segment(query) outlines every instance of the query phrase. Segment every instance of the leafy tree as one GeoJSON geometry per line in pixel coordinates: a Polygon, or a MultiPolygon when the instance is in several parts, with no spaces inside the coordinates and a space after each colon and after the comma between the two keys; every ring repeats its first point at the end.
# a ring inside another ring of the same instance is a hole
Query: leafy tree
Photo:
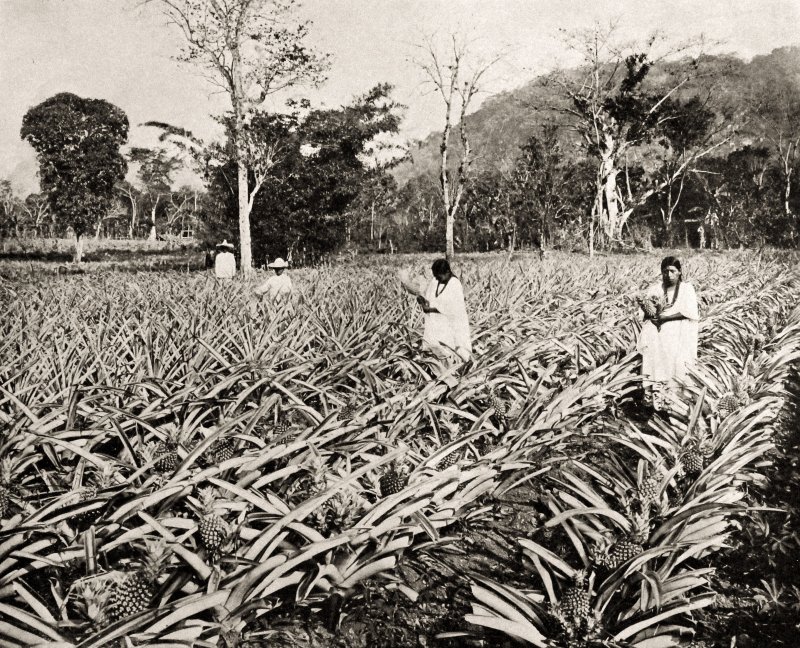
{"type": "Polygon", "coordinates": [[[51,208],[58,218],[73,229],[76,239],[75,261],[80,263],[82,255],[82,236],[109,210],[114,194],[114,185],[124,177],[127,165],[119,147],[127,140],[129,124],[127,117],[121,109],[104,100],[83,98],[70,93],[60,93],[29,109],[23,119],[21,137],[32,145],[38,156],[41,189],[47,194],[51,208]]]}
{"type": "Polygon", "coordinates": [[[33,228],[40,237],[46,236],[51,237],[54,235],[53,228],[54,224],[53,219],[53,214],[46,196],[39,193],[32,193],[27,196],[21,206],[21,208],[25,215],[26,224],[33,228]]]}
{"type": "MultiPolygon", "coordinates": [[[[632,196],[627,185],[619,181],[629,151],[638,146],[650,143],[661,128],[673,117],[672,105],[668,100],[696,74],[696,61],[675,64],[671,73],[664,74],[654,83],[646,83],[655,65],[660,62],[663,69],[665,57],[686,51],[690,45],[683,45],[656,56],[655,49],[660,39],[657,35],[642,44],[622,48],[613,42],[614,27],[604,30],[596,25],[592,30],[577,32],[568,36],[568,43],[584,56],[585,64],[577,73],[556,73],[553,77],[569,103],[560,110],[570,116],[587,154],[597,161],[597,174],[592,215],[604,240],[609,243],[620,242],[625,223],[636,208],[658,189],[652,186],[642,195],[632,196]]],[[[594,228],[590,229],[590,248],[594,248],[594,228]]]]}
{"type": "Polygon", "coordinates": [[[7,236],[12,233],[18,238],[20,234],[20,209],[19,200],[13,190],[10,180],[6,179],[0,180],[0,232],[7,236]]]}
{"type": "Polygon", "coordinates": [[[751,64],[755,69],[745,100],[750,119],[760,126],[760,134],[768,142],[774,156],[781,186],[782,207],[792,240],[795,244],[800,224],[793,202],[797,168],[800,163],[800,78],[797,71],[800,66],[800,47],[791,47],[774,50],[769,57],[756,57],[751,64]]]}
{"type": "Polygon", "coordinates": [[[213,79],[228,95],[231,103],[230,126],[232,147],[236,171],[240,266],[246,276],[251,271],[252,263],[250,214],[257,194],[264,182],[251,183],[253,167],[264,157],[264,151],[249,146],[248,124],[268,96],[305,81],[319,82],[327,62],[307,47],[308,23],[295,24],[293,11],[297,3],[292,0],[150,0],[158,3],[170,19],[181,31],[186,43],[182,56],[183,61],[201,65],[212,71],[213,79]]]}
{"type": "Polygon", "coordinates": [[[684,101],[669,98],[664,103],[664,113],[668,116],[661,125],[661,143],[664,149],[659,152],[659,161],[658,170],[652,174],[659,201],[659,210],[664,243],[668,246],[674,245],[674,217],[684,193],[685,184],[690,173],[696,171],[698,161],[730,139],[725,137],[714,137],[720,130],[713,127],[717,117],[706,102],[697,97],[692,97],[684,101]]]}
{"type": "MultiPolygon", "coordinates": [[[[263,189],[253,196],[253,246],[256,258],[281,256],[294,258],[295,262],[312,262],[343,244],[346,239],[349,212],[371,172],[363,160],[367,145],[380,133],[397,131],[399,123],[395,104],[388,98],[392,87],[383,83],[342,109],[313,110],[293,126],[272,117],[254,124],[253,138],[261,137],[257,129],[263,130],[263,140],[282,141],[281,154],[275,158],[270,172],[262,178],[263,189]]],[[[232,182],[235,168],[232,161],[211,168],[210,203],[217,214],[206,211],[204,217],[216,222],[219,234],[230,230],[230,214],[237,197],[238,185],[232,182]]],[[[250,188],[260,179],[250,174],[250,188]]]]}
{"type": "Polygon", "coordinates": [[[703,173],[697,173],[696,177],[704,187],[708,205],[705,223],[710,234],[712,246],[718,249],[728,247],[762,245],[768,240],[780,241],[780,228],[776,227],[774,186],[769,181],[770,155],[767,147],[753,147],[748,145],[732,152],[726,158],[714,158],[707,161],[703,173]]]}
{"type": "Polygon", "coordinates": [[[175,155],[168,152],[163,148],[152,149],[135,147],[129,153],[129,161],[139,166],[137,177],[141,185],[138,200],[141,209],[148,212],[150,229],[148,238],[155,241],[157,237],[157,224],[160,216],[162,219],[169,210],[169,206],[172,196],[172,186],[174,173],[178,170],[181,165],[180,159],[175,155]]]}

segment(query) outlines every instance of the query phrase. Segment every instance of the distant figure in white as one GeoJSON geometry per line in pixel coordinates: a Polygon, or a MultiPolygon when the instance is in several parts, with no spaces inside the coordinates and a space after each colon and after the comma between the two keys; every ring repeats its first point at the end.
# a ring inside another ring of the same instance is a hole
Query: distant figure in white
{"type": "MultiPolygon", "coordinates": [[[[697,361],[699,319],[697,295],[692,283],[682,280],[681,261],[671,255],[662,260],[661,267],[662,281],[649,287],[644,298],[650,303],[643,306],[644,321],[637,347],[642,356],[642,372],[648,400],[660,394],[665,389],[675,393],[679,382],[686,377],[688,370],[697,361]]],[[[657,397],[655,405],[659,405],[657,397]]]]}
{"type": "Polygon", "coordinates": [[[293,293],[293,285],[289,275],[284,273],[289,264],[283,259],[279,257],[266,267],[273,269],[275,274],[258,286],[255,290],[256,295],[261,296],[265,294],[272,299],[280,297],[287,297],[293,293]]]}
{"type": "Polygon", "coordinates": [[[422,342],[422,348],[452,365],[461,361],[466,362],[470,360],[472,351],[469,322],[465,302],[462,284],[452,272],[447,259],[438,259],[432,265],[433,278],[423,292],[416,297],[425,315],[425,321],[422,342]]]}
{"type": "Polygon", "coordinates": [[[236,273],[236,264],[233,252],[234,246],[225,240],[216,246],[217,252],[214,262],[214,270],[216,278],[225,279],[233,278],[236,273]]]}

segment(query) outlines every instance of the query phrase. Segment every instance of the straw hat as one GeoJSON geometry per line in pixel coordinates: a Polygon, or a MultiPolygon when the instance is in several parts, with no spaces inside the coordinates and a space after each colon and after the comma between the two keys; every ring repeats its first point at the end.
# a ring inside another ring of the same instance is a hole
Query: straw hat
{"type": "Polygon", "coordinates": [[[218,248],[223,248],[234,249],[234,245],[230,243],[225,239],[220,243],[215,246],[218,248]]]}
{"type": "Polygon", "coordinates": [[[287,268],[288,264],[283,258],[279,257],[272,262],[268,264],[267,268],[287,268]]]}

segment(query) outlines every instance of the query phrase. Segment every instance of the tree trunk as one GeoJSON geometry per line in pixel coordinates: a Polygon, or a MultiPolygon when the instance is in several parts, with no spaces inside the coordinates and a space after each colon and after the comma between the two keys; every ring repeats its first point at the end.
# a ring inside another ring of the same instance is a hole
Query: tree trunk
{"type": "Polygon", "coordinates": [[[248,197],[248,168],[245,162],[240,159],[238,166],[238,197],[239,219],[240,259],[240,270],[245,277],[251,276],[252,270],[252,260],[251,241],[250,222],[249,218],[250,212],[250,207],[248,197]]]}
{"type": "Polygon", "coordinates": [[[83,254],[83,239],[80,235],[76,233],[75,238],[75,244],[74,263],[81,263],[83,254]]]}
{"type": "Polygon", "coordinates": [[[129,223],[128,236],[130,239],[134,238],[137,224],[137,212],[135,203],[132,199],[131,204],[131,219],[129,223]]]}
{"type": "Polygon", "coordinates": [[[232,104],[234,115],[234,143],[237,160],[238,210],[239,221],[240,271],[246,279],[252,274],[252,258],[250,220],[250,197],[248,181],[248,165],[245,155],[242,129],[244,117],[243,107],[244,95],[240,56],[240,51],[236,47],[233,52],[232,73],[233,89],[232,104]]]}
{"type": "Polygon", "coordinates": [[[449,262],[453,260],[454,256],[454,216],[448,211],[446,218],[446,230],[445,234],[446,242],[446,257],[449,262]]]}

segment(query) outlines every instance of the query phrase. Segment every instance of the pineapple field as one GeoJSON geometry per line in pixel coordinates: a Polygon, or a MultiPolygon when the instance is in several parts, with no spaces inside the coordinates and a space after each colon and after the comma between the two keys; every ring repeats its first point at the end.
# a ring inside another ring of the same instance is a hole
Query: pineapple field
{"type": "Polygon", "coordinates": [[[473,333],[474,361],[450,388],[435,362],[420,355],[421,312],[395,276],[401,267],[429,275],[430,258],[402,257],[291,271],[300,296],[279,304],[252,301],[253,283],[220,283],[205,272],[90,273],[64,276],[33,272],[0,283],[0,648],[366,646],[707,647],[791,645],[800,608],[797,446],[800,345],[800,274],[795,253],[737,251],[689,255],[683,266],[701,301],[700,357],[681,398],[659,413],[640,407],[637,294],[658,279],[659,256],[464,257],[460,269],[473,333]]]}

